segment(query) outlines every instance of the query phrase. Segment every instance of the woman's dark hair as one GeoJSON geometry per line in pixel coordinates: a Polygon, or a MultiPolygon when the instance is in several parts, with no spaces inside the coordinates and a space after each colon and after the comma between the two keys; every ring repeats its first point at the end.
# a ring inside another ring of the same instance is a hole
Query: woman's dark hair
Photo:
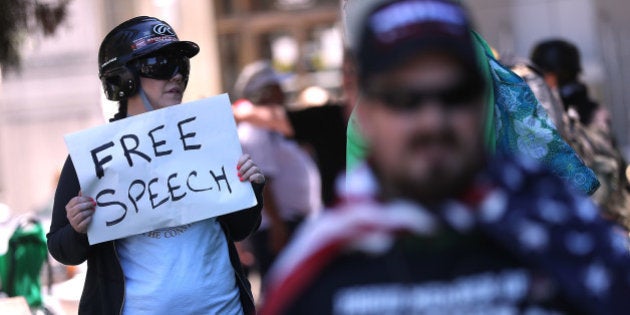
{"type": "Polygon", "coordinates": [[[575,45],[567,41],[560,39],[554,39],[541,42],[536,45],[532,51],[530,58],[535,65],[545,73],[553,73],[557,76],[559,85],[562,86],[571,82],[577,81],[578,77],[582,70],[579,51],[575,45]]]}
{"type": "Polygon", "coordinates": [[[565,108],[573,107],[577,110],[582,124],[587,125],[592,121],[594,113],[598,109],[599,105],[589,97],[587,86],[579,81],[578,76],[582,71],[579,51],[575,45],[565,40],[559,39],[552,39],[538,43],[532,51],[530,58],[533,63],[544,73],[551,73],[555,74],[558,84],[558,91],[565,108]]]}
{"type": "Polygon", "coordinates": [[[119,104],[118,111],[114,116],[114,117],[110,119],[110,122],[122,119],[127,117],[128,100],[126,99],[122,99],[117,103],[119,104]]]}

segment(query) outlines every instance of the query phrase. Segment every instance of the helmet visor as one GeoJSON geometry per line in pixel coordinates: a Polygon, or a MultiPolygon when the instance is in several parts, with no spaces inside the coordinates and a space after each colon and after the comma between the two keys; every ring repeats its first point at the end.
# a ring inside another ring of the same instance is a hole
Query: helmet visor
{"type": "Polygon", "coordinates": [[[153,79],[162,80],[169,80],[177,74],[181,74],[186,79],[188,78],[190,70],[190,65],[189,58],[184,56],[164,55],[156,55],[152,56],[136,59],[132,64],[140,76],[153,79]]]}

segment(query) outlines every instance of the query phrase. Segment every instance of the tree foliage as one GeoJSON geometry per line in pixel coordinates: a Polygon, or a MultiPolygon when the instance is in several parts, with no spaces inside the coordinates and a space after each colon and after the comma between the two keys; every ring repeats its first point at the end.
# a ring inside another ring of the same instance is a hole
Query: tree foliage
{"type": "Polygon", "coordinates": [[[66,19],[68,5],[71,0],[0,0],[0,66],[5,69],[10,68],[19,69],[21,59],[20,56],[20,47],[29,35],[40,34],[47,36],[54,34],[58,27],[66,19]]]}

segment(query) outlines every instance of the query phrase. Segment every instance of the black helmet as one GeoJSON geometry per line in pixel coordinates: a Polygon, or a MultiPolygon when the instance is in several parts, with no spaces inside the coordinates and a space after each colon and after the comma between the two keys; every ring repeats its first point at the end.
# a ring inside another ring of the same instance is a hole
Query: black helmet
{"type": "Polygon", "coordinates": [[[99,77],[102,83],[107,99],[117,101],[124,99],[136,93],[139,84],[137,72],[132,67],[128,66],[130,61],[150,54],[161,49],[175,50],[177,54],[191,58],[199,52],[198,44],[188,41],[180,41],[174,31],[169,24],[156,18],[145,16],[139,16],[126,21],[117,26],[107,34],[101,44],[98,57],[99,67],[99,77]]]}

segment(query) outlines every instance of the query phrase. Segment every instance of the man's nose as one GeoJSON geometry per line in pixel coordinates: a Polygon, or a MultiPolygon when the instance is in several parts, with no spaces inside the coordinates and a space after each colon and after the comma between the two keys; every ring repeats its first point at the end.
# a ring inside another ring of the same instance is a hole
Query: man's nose
{"type": "Polygon", "coordinates": [[[428,99],[423,101],[425,103],[420,106],[411,114],[414,120],[419,124],[418,128],[427,128],[431,129],[436,128],[442,128],[448,121],[448,115],[447,110],[441,102],[432,99],[428,99]]]}

